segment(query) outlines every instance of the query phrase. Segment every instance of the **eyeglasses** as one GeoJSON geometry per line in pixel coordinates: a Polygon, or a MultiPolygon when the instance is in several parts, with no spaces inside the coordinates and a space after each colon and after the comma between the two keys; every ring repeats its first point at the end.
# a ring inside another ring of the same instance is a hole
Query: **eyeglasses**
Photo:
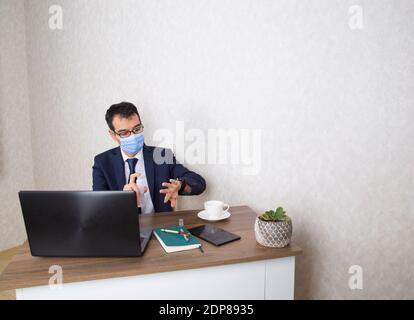
{"type": "Polygon", "coordinates": [[[143,132],[144,126],[141,124],[140,124],[136,126],[131,130],[121,130],[118,132],[117,133],[114,129],[114,133],[120,137],[121,138],[126,138],[130,136],[132,134],[138,134],[143,132]]]}

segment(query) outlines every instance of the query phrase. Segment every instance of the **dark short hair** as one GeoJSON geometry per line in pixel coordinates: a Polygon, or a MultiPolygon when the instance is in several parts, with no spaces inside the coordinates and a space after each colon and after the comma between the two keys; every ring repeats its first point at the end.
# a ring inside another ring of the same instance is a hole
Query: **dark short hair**
{"type": "Polygon", "coordinates": [[[109,109],[107,111],[105,117],[105,119],[108,125],[111,130],[114,130],[113,124],[113,120],[114,116],[119,116],[122,118],[129,118],[135,114],[137,114],[141,122],[140,116],[137,109],[135,105],[129,102],[122,102],[120,103],[111,105],[109,109]]]}

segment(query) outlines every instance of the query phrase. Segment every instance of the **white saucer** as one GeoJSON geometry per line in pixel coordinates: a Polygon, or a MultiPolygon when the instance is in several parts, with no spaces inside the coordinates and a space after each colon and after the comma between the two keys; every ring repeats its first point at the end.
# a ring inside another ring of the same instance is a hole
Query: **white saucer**
{"type": "Polygon", "coordinates": [[[222,215],[216,218],[212,218],[208,216],[205,210],[203,210],[198,213],[198,217],[201,219],[209,221],[219,221],[224,220],[230,217],[231,215],[229,211],[227,211],[222,215]]]}

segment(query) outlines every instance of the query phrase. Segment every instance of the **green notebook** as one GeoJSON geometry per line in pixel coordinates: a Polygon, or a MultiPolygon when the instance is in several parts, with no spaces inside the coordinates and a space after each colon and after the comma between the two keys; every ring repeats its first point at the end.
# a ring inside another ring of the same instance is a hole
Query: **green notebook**
{"type": "Polygon", "coordinates": [[[160,230],[164,229],[180,231],[181,228],[185,232],[189,232],[185,227],[175,226],[174,227],[162,228],[154,228],[154,234],[164,249],[168,253],[200,248],[201,244],[197,238],[192,235],[189,236],[189,241],[186,241],[183,235],[163,232],[160,230]]]}

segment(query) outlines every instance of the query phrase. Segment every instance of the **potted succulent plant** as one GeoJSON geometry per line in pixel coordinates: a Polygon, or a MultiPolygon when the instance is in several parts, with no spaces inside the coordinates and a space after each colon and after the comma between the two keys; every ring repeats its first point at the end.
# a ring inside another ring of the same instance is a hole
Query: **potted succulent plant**
{"type": "Polygon", "coordinates": [[[274,210],[270,210],[257,217],[255,223],[255,231],[256,241],[260,244],[267,247],[281,248],[287,246],[290,242],[292,234],[292,222],[290,217],[286,215],[286,213],[282,207],[278,207],[274,212],[274,210]]]}

